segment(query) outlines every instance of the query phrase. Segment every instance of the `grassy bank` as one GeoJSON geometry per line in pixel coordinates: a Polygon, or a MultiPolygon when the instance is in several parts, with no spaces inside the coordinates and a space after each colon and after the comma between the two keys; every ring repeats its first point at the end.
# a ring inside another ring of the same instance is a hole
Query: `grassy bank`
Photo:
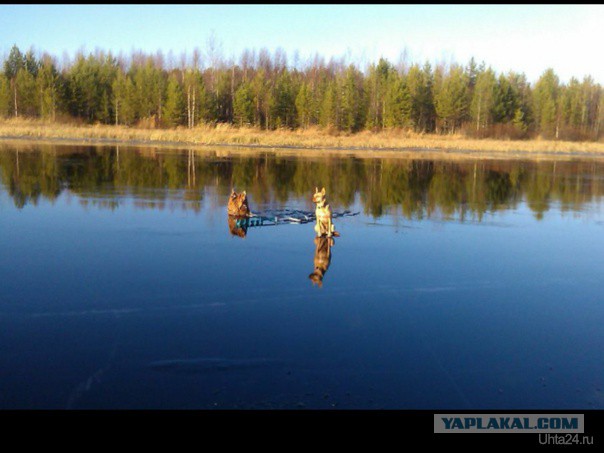
{"type": "Polygon", "coordinates": [[[339,134],[335,135],[319,129],[266,131],[250,128],[238,128],[226,125],[210,126],[201,125],[191,129],[182,128],[170,129],[151,129],[105,125],[83,125],[51,123],[38,120],[20,119],[0,120],[0,139],[51,139],[97,141],[102,142],[189,145],[219,145],[258,146],[313,149],[387,150],[464,151],[511,153],[517,152],[528,153],[549,153],[604,154],[604,143],[543,140],[516,140],[472,139],[457,135],[444,136],[433,134],[420,135],[411,132],[397,131],[386,131],[375,133],[366,131],[355,134],[339,134]]]}

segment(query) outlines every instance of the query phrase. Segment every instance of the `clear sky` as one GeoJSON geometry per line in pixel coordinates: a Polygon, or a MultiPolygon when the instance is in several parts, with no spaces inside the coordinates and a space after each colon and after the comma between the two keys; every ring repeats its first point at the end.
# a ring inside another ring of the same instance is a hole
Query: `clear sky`
{"type": "Polygon", "coordinates": [[[601,47],[604,42],[604,5],[0,5],[0,57],[6,57],[14,43],[24,50],[46,51],[60,59],[65,52],[73,58],[77,50],[93,51],[97,48],[115,53],[139,49],[152,53],[161,50],[167,55],[171,50],[176,57],[197,47],[203,51],[212,32],[221,46],[224,57],[239,57],[244,49],[284,49],[291,64],[297,49],[302,62],[316,52],[327,58],[348,56],[348,61],[361,64],[374,61],[383,55],[395,64],[406,48],[409,62],[442,61],[466,64],[472,56],[501,72],[512,70],[525,73],[530,81],[535,81],[546,68],[552,67],[564,83],[573,75],[579,79],[588,74],[604,85],[604,63],[601,47]]]}

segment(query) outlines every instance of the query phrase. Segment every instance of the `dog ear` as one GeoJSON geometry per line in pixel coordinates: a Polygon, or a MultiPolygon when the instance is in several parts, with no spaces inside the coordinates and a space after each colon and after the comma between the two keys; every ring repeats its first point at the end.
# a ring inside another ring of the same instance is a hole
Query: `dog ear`
{"type": "Polygon", "coordinates": [[[241,191],[241,196],[242,194],[245,198],[246,194],[246,193],[245,189],[242,193],[241,191]]]}
{"type": "Polygon", "coordinates": [[[326,191],[324,186],[321,191],[322,195],[325,195],[326,191]]]}
{"type": "Polygon", "coordinates": [[[315,193],[318,193],[319,192],[318,187],[315,187],[315,193]]]}

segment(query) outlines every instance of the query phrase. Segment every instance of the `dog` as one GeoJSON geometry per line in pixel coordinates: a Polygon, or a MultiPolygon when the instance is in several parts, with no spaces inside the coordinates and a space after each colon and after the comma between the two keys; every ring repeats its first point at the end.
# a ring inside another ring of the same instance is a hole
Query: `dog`
{"type": "Polygon", "coordinates": [[[335,226],[332,221],[332,212],[325,196],[325,190],[324,186],[320,192],[316,186],[312,200],[316,205],[315,215],[316,219],[315,231],[316,231],[318,237],[325,236],[330,237],[335,236],[337,237],[341,235],[335,230],[335,226]]]}
{"type": "Polygon", "coordinates": [[[331,237],[320,236],[322,237],[314,237],[315,246],[314,265],[314,271],[309,275],[309,279],[312,281],[313,287],[316,283],[320,289],[322,286],[323,279],[329,267],[331,259],[331,248],[334,244],[334,239],[331,237]]]}
{"type": "Polygon", "coordinates": [[[228,214],[229,216],[244,217],[248,217],[252,215],[249,209],[247,197],[245,190],[238,195],[233,188],[231,194],[229,197],[227,208],[228,214]]]}

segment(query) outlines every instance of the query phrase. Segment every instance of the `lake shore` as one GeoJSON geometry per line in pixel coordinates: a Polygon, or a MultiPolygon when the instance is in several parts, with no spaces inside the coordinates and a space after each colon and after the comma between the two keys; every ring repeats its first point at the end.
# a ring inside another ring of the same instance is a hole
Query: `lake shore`
{"type": "Polygon", "coordinates": [[[238,128],[226,125],[210,126],[203,125],[193,128],[157,129],[104,125],[78,125],[46,122],[39,120],[9,119],[0,121],[0,143],[70,144],[74,145],[145,146],[193,149],[200,152],[211,147],[214,151],[228,147],[230,151],[236,150],[242,153],[265,150],[302,156],[330,153],[352,155],[360,157],[417,157],[526,158],[539,158],[604,157],[604,142],[578,142],[547,140],[507,140],[466,138],[460,135],[417,134],[403,131],[386,131],[375,133],[366,131],[354,134],[342,134],[334,135],[319,129],[266,131],[250,128],[238,128]]]}

